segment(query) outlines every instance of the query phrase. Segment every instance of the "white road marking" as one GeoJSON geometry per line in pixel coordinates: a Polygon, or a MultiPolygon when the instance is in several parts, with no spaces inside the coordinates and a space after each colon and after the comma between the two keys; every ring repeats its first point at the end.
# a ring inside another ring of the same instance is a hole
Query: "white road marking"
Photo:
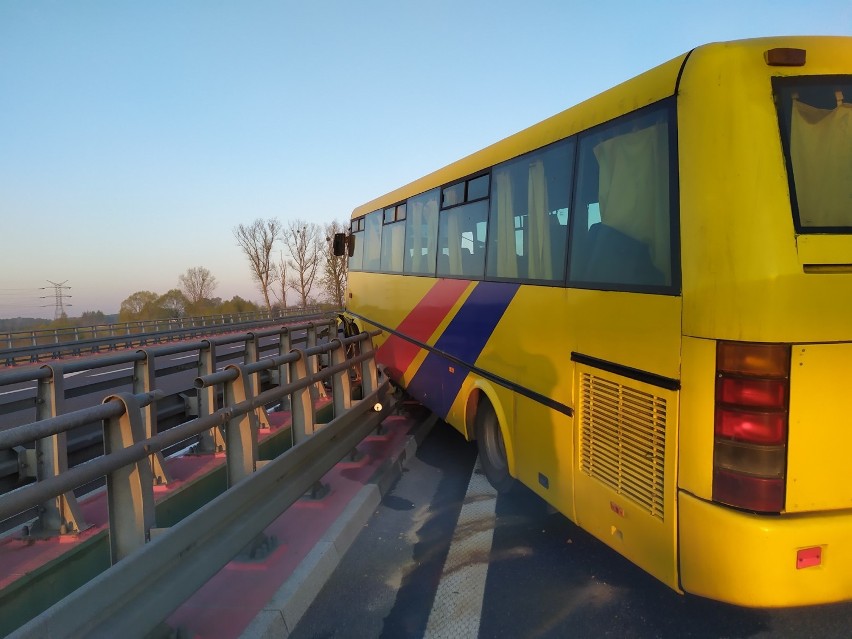
{"type": "Polygon", "coordinates": [[[65,378],[71,377],[88,372],[92,369],[87,369],[85,370],[66,373],[62,376],[65,378]]]}
{"type": "Polygon", "coordinates": [[[424,637],[430,639],[474,639],[478,637],[495,520],[496,492],[490,485],[481,470],[479,459],[477,459],[459,517],[430,615],[424,637]]]}
{"type": "Polygon", "coordinates": [[[190,354],[192,355],[187,355],[176,357],[174,357],[170,358],[170,361],[174,361],[192,358],[198,358],[198,354],[190,354]]]}
{"type": "Polygon", "coordinates": [[[127,367],[125,368],[117,369],[99,373],[94,373],[89,376],[94,377],[107,375],[116,373],[121,372],[133,370],[133,367],[127,367]]]}
{"type": "Polygon", "coordinates": [[[18,389],[8,391],[0,392],[0,396],[28,391],[35,390],[36,388],[34,385],[33,387],[29,387],[18,389]]]}

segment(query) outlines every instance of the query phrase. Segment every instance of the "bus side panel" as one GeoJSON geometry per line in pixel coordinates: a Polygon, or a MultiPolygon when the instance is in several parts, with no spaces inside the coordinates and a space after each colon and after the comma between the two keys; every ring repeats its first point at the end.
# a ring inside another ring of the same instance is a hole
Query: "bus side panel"
{"type": "Polygon", "coordinates": [[[682,347],[681,410],[679,418],[678,465],[678,486],[698,497],[708,500],[712,498],[714,435],[716,340],[684,337],[682,347]]]}
{"type": "Polygon", "coordinates": [[[676,464],[678,393],[584,365],[577,364],[577,412],[575,416],[577,438],[576,443],[578,471],[575,478],[575,501],[577,524],[672,588],[678,589],[676,534],[677,529],[676,464]]]}
{"type": "Polygon", "coordinates": [[[517,478],[523,483],[572,520],[576,520],[573,499],[574,472],[572,462],[574,458],[573,419],[567,415],[521,395],[516,395],[515,438],[517,444],[517,478]]]}

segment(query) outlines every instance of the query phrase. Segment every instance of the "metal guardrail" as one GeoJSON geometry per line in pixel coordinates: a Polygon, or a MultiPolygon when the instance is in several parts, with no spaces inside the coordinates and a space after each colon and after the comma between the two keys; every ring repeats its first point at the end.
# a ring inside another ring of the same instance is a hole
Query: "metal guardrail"
{"type": "Polygon", "coordinates": [[[321,312],[318,306],[284,308],[273,311],[265,310],[253,312],[208,315],[133,321],[129,322],[45,329],[7,331],[0,333],[0,338],[5,348],[13,348],[17,346],[37,346],[48,342],[57,344],[101,337],[115,337],[143,332],[154,332],[177,329],[198,328],[249,321],[268,320],[273,321],[295,315],[315,314],[321,312]]]}
{"type": "Polygon", "coordinates": [[[314,318],[327,316],[331,313],[322,313],[317,306],[284,311],[245,314],[205,316],[165,320],[154,320],[108,325],[2,334],[2,338],[7,347],[0,349],[0,364],[11,366],[21,363],[39,362],[43,357],[58,359],[64,356],[76,356],[126,348],[142,347],[152,343],[160,343],[253,328],[296,318],[314,318]]]}
{"type": "Polygon", "coordinates": [[[225,370],[201,375],[194,381],[198,389],[224,388],[225,406],[160,434],[145,433],[146,410],[162,398],[161,390],[117,394],[106,398],[101,405],[0,432],[0,448],[17,445],[27,440],[57,436],[84,424],[105,419],[105,455],[0,497],[0,518],[69,493],[74,487],[106,474],[112,567],[11,634],[10,637],[144,637],[254,539],[379,424],[392,407],[385,402],[390,383],[377,372],[372,345],[373,332],[290,351],[264,360],[227,366],[225,370]],[[220,426],[224,428],[228,490],[171,528],[157,530],[154,513],[152,457],[176,441],[220,426]],[[275,460],[262,463],[257,458],[258,411],[289,396],[291,402],[294,446],[275,460]],[[316,424],[312,394],[323,381],[331,381],[335,418],[325,426],[316,424]],[[254,392],[260,372],[286,369],[289,381],[260,393],[254,392]],[[361,399],[353,400],[349,371],[358,366],[362,386],[361,399]],[[314,359],[328,352],[330,365],[318,373],[314,368],[314,359]]]}
{"type": "MultiPolygon", "coordinates": [[[[0,415],[16,410],[34,409],[36,424],[67,414],[66,403],[71,392],[65,389],[65,377],[69,374],[121,364],[132,364],[132,372],[126,376],[74,390],[76,396],[109,389],[126,384],[134,395],[156,392],[157,380],[177,372],[195,369],[200,378],[215,373],[220,363],[220,347],[241,342],[245,345],[242,354],[245,365],[261,361],[262,353],[271,351],[280,356],[288,354],[296,341],[304,344],[310,350],[324,334],[331,338],[337,320],[327,318],[319,320],[160,346],[91,358],[45,364],[40,367],[0,371],[0,387],[25,382],[36,382],[36,397],[0,404],[0,415]],[[184,353],[195,354],[195,360],[183,364],[157,369],[156,358],[184,353]],[[274,337],[278,342],[262,347],[261,340],[274,337]],[[293,334],[303,332],[306,336],[294,340],[293,334]]],[[[0,452],[11,450],[15,452],[19,473],[42,482],[68,471],[68,451],[67,432],[61,429],[49,435],[22,438],[28,444],[35,441],[34,448],[24,447],[20,438],[13,435],[19,428],[0,431],[0,452]]],[[[72,532],[86,527],[73,493],[69,492],[43,502],[38,506],[38,521],[33,530],[34,535],[72,532]]],[[[213,385],[198,390],[196,411],[200,418],[217,411],[219,391],[213,385]]],[[[158,433],[156,404],[148,403],[143,406],[142,427],[146,436],[151,437],[158,433]]],[[[200,438],[201,449],[211,451],[225,446],[218,429],[212,427],[200,438]]],[[[162,483],[169,483],[169,478],[159,453],[153,453],[152,460],[153,475],[162,483]]],[[[291,375],[288,365],[281,364],[271,370],[280,384],[286,384],[291,375]]],[[[311,372],[317,370],[316,354],[308,357],[311,372]]],[[[250,380],[252,393],[261,387],[255,375],[250,380]]],[[[31,427],[33,433],[39,432],[40,425],[31,427]]]]}

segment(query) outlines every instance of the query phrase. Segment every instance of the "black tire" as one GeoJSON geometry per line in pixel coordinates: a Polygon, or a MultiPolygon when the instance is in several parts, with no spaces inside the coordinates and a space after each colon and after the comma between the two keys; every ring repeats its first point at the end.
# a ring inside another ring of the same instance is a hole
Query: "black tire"
{"type": "Polygon", "coordinates": [[[516,485],[516,481],[509,473],[505,445],[497,417],[490,403],[483,401],[478,408],[476,420],[476,435],[480,462],[485,475],[491,485],[501,494],[509,493],[516,485]]]}

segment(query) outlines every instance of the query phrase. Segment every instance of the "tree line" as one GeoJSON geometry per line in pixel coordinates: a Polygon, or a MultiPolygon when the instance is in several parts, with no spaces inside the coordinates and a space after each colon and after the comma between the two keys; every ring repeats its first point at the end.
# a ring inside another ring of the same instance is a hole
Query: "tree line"
{"type": "Polygon", "coordinates": [[[0,319],[0,330],[35,330],[98,325],[117,321],[122,322],[176,318],[217,314],[235,314],[289,307],[288,292],[294,292],[297,307],[326,303],[338,308],[343,308],[348,272],[348,262],[346,256],[333,256],[332,239],[336,233],[344,232],[346,225],[336,220],[324,225],[296,219],[284,224],[275,217],[233,227],[233,236],[249,262],[250,275],[263,299],[263,306],[236,296],[229,300],[213,297],[218,284],[213,272],[202,266],[189,268],[178,277],[177,286],[163,294],[145,290],[134,292],[121,302],[118,316],[105,314],[100,311],[86,311],[78,318],[63,317],[52,321],[30,318],[0,319]]]}
{"type": "Polygon", "coordinates": [[[234,238],[248,260],[252,278],[261,294],[268,309],[273,309],[273,299],[284,308],[288,306],[287,291],[294,290],[302,308],[312,303],[327,302],[339,308],[343,306],[348,273],[346,256],[333,256],[332,241],[335,233],[343,232],[345,227],[341,222],[335,220],[323,226],[296,218],[284,224],[276,218],[258,219],[250,224],[241,224],[233,229],[234,238]],[[281,247],[276,257],[276,246],[281,247]]]}
{"type": "MultiPolygon", "coordinates": [[[[335,233],[344,232],[344,224],[336,220],[324,225],[296,219],[284,224],[276,218],[258,219],[249,224],[240,224],[233,228],[233,237],[248,260],[250,274],[263,298],[263,305],[269,310],[289,307],[288,294],[292,290],[300,307],[327,303],[339,309],[343,306],[348,273],[346,256],[333,256],[332,241],[335,233]]],[[[163,319],[214,314],[231,314],[259,311],[262,306],[236,296],[227,302],[212,296],[218,284],[215,277],[206,267],[198,266],[189,269],[178,277],[178,286],[161,295],[150,291],[136,291],[120,304],[119,322],[152,319],[163,319]]]]}

